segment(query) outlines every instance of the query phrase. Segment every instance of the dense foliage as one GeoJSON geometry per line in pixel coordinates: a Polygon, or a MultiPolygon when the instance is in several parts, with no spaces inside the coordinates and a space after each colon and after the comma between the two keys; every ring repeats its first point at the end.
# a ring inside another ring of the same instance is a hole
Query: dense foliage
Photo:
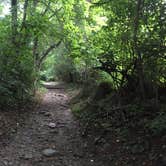
{"type": "Polygon", "coordinates": [[[110,143],[113,156],[110,160],[116,165],[135,165],[161,165],[161,161],[166,163],[165,157],[166,151],[166,81],[166,0],[4,0],[0,0],[0,105],[0,109],[16,106],[22,106],[33,100],[44,81],[62,81],[68,83],[73,83],[74,87],[71,91],[71,94],[79,91],[78,95],[71,100],[71,106],[74,114],[81,119],[83,126],[82,136],[90,137],[95,135],[93,131],[101,133],[99,137],[94,139],[95,145],[103,144],[107,146],[106,141],[110,143]],[[115,153],[114,149],[118,149],[115,153]],[[162,158],[158,163],[158,159],[162,158]]]}
{"type": "MultiPolygon", "coordinates": [[[[35,93],[40,79],[45,80],[51,80],[60,79],[64,81],[85,84],[97,84],[103,81],[108,82],[114,92],[118,97],[118,104],[121,105],[139,101],[139,103],[149,100],[153,100],[155,105],[157,106],[165,101],[164,97],[166,80],[165,39],[166,30],[165,26],[166,22],[165,15],[165,0],[130,0],[132,1],[122,0],[117,1],[101,0],[93,0],[89,1],[83,0],[62,0],[58,1],[54,0],[12,0],[7,3],[11,8],[10,12],[6,15],[2,15],[0,22],[0,38],[1,42],[0,51],[0,91],[0,105],[11,105],[23,102],[32,97],[35,93]]],[[[1,1],[2,9],[6,4],[1,1]]]]}

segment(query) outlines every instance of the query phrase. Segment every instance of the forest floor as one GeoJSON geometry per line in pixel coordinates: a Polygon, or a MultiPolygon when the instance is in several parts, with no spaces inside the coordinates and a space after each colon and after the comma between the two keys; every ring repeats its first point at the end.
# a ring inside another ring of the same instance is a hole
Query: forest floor
{"type": "Polygon", "coordinates": [[[13,107],[13,110],[2,112],[0,112],[0,166],[142,166],[166,166],[166,158],[164,154],[166,154],[166,146],[165,141],[166,137],[156,138],[135,135],[131,135],[125,140],[118,135],[114,130],[110,128],[109,132],[103,133],[99,130],[95,129],[94,132],[88,129],[85,133],[86,123],[85,126],[72,114],[70,107],[72,97],[79,93],[79,88],[75,88],[73,89],[62,83],[47,83],[46,86],[47,90],[42,96],[40,102],[27,105],[23,108],[16,111],[13,107]]]}
{"type": "MultiPolygon", "coordinates": [[[[17,119],[16,127],[13,129],[12,133],[9,138],[3,138],[3,133],[0,134],[0,166],[92,166],[109,166],[109,162],[105,160],[100,158],[100,153],[96,154],[93,153],[92,147],[88,147],[86,142],[83,139],[80,134],[80,130],[79,123],[73,116],[69,107],[69,103],[70,99],[65,91],[64,85],[60,84],[55,85],[51,85],[47,84],[48,89],[43,98],[42,102],[34,109],[30,109],[22,115],[16,117],[15,113],[10,113],[12,119],[17,119]]],[[[5,128],[5,124],[0,126],[5,128]]]]}

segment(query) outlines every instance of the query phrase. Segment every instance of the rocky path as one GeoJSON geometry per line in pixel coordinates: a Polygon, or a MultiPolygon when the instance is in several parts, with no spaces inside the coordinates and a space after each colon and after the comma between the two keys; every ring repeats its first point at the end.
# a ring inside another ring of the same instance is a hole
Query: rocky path
{"type": "Polygon", "coordinates": [[[57,85],[57,87],[51,87],[47,92],[44,97],[42,102],[35,111],[30,112],[30,115],[28,115],[23,125],[19,126],[17,131],[14,135],[12,139],[5,146],[0,149],[0,166],[92,166],[104,166],[103,164],[93,158],[92,155],[87,152],[86,147],[84,142],[80,136],[79,132],[79,128],[77,122],[74,118],[68,105],[69,99],[64,90],[63,86],[57,85]]]}

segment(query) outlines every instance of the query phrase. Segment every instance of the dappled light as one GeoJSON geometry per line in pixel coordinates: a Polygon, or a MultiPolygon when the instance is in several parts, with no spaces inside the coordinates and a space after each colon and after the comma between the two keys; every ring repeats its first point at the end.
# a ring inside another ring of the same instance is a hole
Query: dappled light
{"type": "Polygon", "coordinates": [[[126,166],[166,166],[166,41],[166,0],[48,0],[0,0],[0,120],[0,166],[126,166]]]}

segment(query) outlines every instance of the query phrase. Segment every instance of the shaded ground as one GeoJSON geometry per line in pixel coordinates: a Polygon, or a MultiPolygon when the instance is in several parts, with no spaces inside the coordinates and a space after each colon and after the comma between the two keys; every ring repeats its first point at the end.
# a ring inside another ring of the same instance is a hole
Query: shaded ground
{"type": "MultiPolygon", "coordinates": [[[[128,102],[125,104],[120,105],[116,103],[116,99],[120,100],[119,96],[115,96],[114,92],[111,92],[110,95],[100,97],[100,94],[104,94],[97,92],[103,92],[103,90],[98,88],[91,88],[86,85],[85,90],[81,89],[82,91],[71,100],[72,108],[73,113],[79,118],[82,123],[82,133],[88,144],[89,149],[97,156],[101,158],[105,165],[109,164],[111,166],[166,166],[166,123],[165,104],[160,103],[160,107],[156,107],[153,100],[146,100],[146,102],[141,105],[132,102],[128,102]]],[[[128,97],[127,94],[124,99],[120,101],[124,101],[128,97]]]]}
{"type": "MultiPolygon", "coordinates": [[[[105,162],[98,157],[95,157],[95,154],[91,153],[90,147],[88,148],[86,143],[82,139],[80,135],[80,129],[77,121],[73,117],[68,105],[69,101],[68,97],[65,93],[63,85],[53,85],[47,84],[47,87],[51,88],[45,95],[41,104],[36,109],[25,114],[23,119],[17,125],[16,130],[15,128],[11,137],[8,141],[8,139],[1,140],[0,149],[0,166],[9,166],[7,165],[16,166],[92,166],[106,166],[110,164],[105,161],[105,162]],[[50,157],[43,156],[43,150],[44,150],[49,148],[55,150],[55,154],[50,157]]],[[[100,154],[97,155],[100,156],[100,154]]]]}
{"type": "MultiPolygon", "coordinates": [[[[65,93],[66,85],[54,83],[44,84],[48,89],[44,96],[42,101],[38,106],[34,105],[25,106],[21,111],[12,110],[8,112],[0,112],[0,166],[142,166],[166,166],[166,137],[156,138],[149,136],[147,138],[134,135],[131,135],[126,139],[116,132],[110,127],[106,130],[95,129],[91,129],[81,125],[79,123],[73,116],[69,107],[70,97],[65,93]],[[53,150],[53,154],[49,157],[44,155],[44,150],[53,150]]],[[[74,89],[69,92],[70,96],[75,93],[74,89]]]]}

